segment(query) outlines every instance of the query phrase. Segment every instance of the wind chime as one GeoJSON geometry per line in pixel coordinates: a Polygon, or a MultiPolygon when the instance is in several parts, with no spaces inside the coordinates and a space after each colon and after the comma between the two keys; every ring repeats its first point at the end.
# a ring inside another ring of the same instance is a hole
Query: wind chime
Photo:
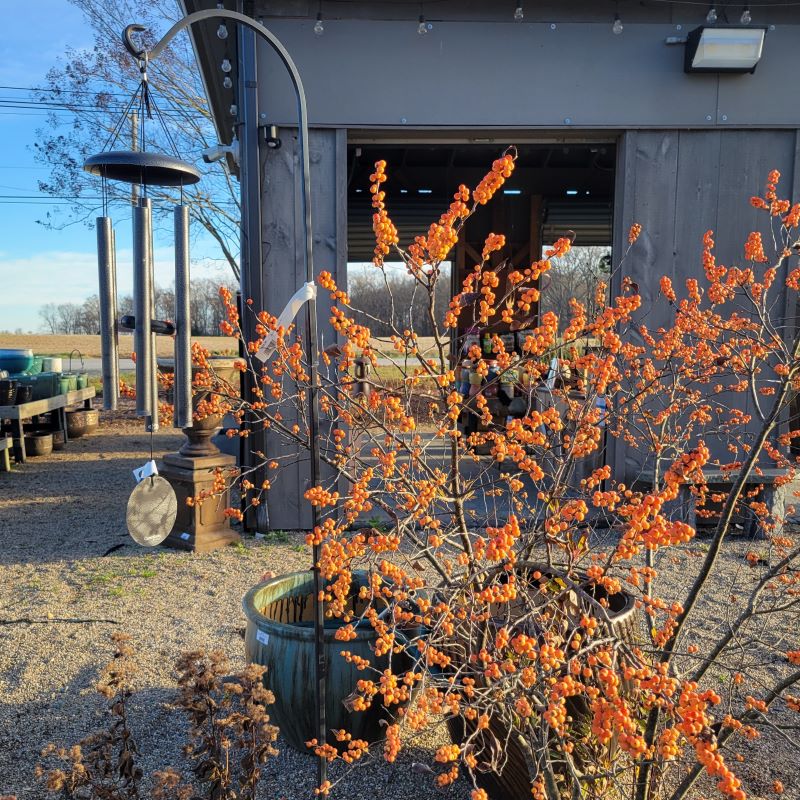
{"type": "MultiPolygon", "coordinates": [[[[97,237],[104,410],[116,410],[119,396],[118,334],[119,328],[133,330],[136,359],[136,415],[145,419],[146,430],[153,434],[159,426],[158,379],[156,357],[156,335],[174,335],[174,428],[192,427],[192,375],[190,327],[189,210],[184,201],[184,187],[199,182],[201,173],[181,159],[151,90],[147,72],[147,55],[136,52],[141,80],[101,152],[85,160],[84,170],[102,179],[103,215],[96,219],[97,237]],[[175,303],[174,323],[154,319],[153,199],[148,195],[153,187],[180,188],[180,200],[174,207],[175,303]],[[115,232],[108,211],[108,181],[119,181],[132,185],[133,279],[134,315],[118,317],[115,232]],[[168,155],[147,149],[146,123],[156,119],[175,155],[168,155]],[[139,120],[138,149],[118,151],[114,148],[129,117],[139,120]]],[[[175,495],[171,485],[155,473],[152,459],[136,476],[140,479],[129,504],[129,531],[140,544],[159,544],[169,533],[175,518],[175,495]],[[131,507],[140,509],[132,524],[131,507]]]]}

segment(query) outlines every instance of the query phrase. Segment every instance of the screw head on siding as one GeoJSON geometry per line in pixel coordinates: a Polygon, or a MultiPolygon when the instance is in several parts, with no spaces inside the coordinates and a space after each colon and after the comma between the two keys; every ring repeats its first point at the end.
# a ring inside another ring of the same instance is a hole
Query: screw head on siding
{"type": "Polygon", "coordinates": [[[572,123],[572,119],[569,117],[565,118],[564,119],[564,124],[566,124],[568,125],[572,123]]]}
{"type": "Polygon", "coordinates": [[[682,25],[680,24],[678,24],[675,26],[677,31],[681,31],[682,29],[682,25]]]}
{"type": "Polygon", "coordinates": [[[555,23],[551,23],[550,26],[550,30],[555,30],[557,29],[557,25],[555,23]]]}
{"type": "Polygon", "coordinates": [[[706,115],[706,121],[710,122],[711,120],[712,122],[712,116],[713,115],[710,114],[706,115]]]}
{"type": "Polygon", "coordinates": [[[406,117],[402,117],[400,120],[401,124],[407,124],[407,119],[406,117]]]}
{"type": "Polygon", "coordinates": [[[728,120],[728,116],[724,114],[721,116],[721,120],[724,122],[728,120]]]}

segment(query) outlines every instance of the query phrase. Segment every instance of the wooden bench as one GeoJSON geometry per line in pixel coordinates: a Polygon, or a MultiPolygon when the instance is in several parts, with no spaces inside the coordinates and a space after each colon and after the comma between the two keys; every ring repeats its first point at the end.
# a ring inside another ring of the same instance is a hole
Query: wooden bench
{"type": "Polygon", "coordinates": [[[19,405],[5,406],[0,406],[0,421],[8,420],[13,438],[15,461],[19,463],[25,463],[26,459],[23,419],[33,419],[45,413],[51,413],[51,426],[54,431],[61,431],[65,445],[68,441],[66,418],[66,408],[82,402],[85,409],[91,409],[91,401],[95,394],[95,388],[90,386],[85,388],[71,391],[48,398],[33,401],[19,405]]]}
{"type": "Polygon", "coordinates": [[[11,464],[9,451],[11,450],[13,441],[11,437],[5,436],[0,436],[0,470],[7,472],[11,471],[11,464]]]}

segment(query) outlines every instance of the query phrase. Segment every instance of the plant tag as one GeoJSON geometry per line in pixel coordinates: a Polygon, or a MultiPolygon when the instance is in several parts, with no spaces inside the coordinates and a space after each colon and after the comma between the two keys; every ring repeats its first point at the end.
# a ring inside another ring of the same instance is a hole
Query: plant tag
{"type": "Polygon", "coordinates": [[[189,540],[191,537],[190,538],[190,533],[186,532],[184,532],[180,534],[180,538],[185,541],[189,540]]]}
{"type": "Polygon", "coordinates": [[[259,630],[256,633],[256,639],[264,645],[267,645],[269,641],[269,633],[259,630]]]}
{"type": "Polygon", "coordinates": [[[137,483],[141,482],[145,478],[159,475],[156,463],[154,460],[150,460],[140,467],[133,470],[133,475],[137,483]]]}
{"type": "MultiPolygon", "coordinates": [[[[304,283],[290,299],[277,319],[277,327],[286,330],[297,315],[304,304],[312,299],[316,298],[317,290],[316,284],[312,281],[304,283]]],[[[264,338],[255,356],[263,362],[267,360],[277,348],[278,331],[270,331],[264,338]]]]}

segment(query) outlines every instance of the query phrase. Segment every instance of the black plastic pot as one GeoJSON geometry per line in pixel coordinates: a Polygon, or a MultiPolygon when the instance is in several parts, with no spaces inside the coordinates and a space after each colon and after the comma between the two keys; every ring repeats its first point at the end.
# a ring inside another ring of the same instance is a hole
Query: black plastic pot
{"type": "Polygon", "coordinates": [[[32,401],[33,393],[33,386],[25,384],[21,384],[17,387],[15,404],[19,405],[30,402],[32,401]]]}
{"type": "Polygon", "coordinates": [[[13,405],[16,397],[18,382],[14,379],[4,379],[0,381],[0,406],[4,406],[13,405]]]}

